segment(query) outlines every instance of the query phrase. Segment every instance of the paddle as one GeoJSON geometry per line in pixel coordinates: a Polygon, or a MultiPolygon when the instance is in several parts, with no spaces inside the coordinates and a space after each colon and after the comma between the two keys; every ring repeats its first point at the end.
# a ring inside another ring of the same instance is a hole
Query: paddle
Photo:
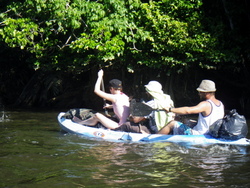
{"type": "MultiPolygon", "coordinates": [[[[102,91],[105,92],[105,90],[103,78],[102,77],[101,83],[102,91]]],[[[109,115],[107,108],[104,108],[104,111],[106,115],[110,117],[110,113],[109,115]]],[[[106,99],[103,98],[104,104],[105,107],[106,105],[106,99]]]]}
{"type": "Polygon", "coordinates": [[[132,115],[133,116],[137,116],[141,117],[149,115],[152,111],[166,111],[163,109],[154,109],[146,104],[145,103],[137,102],[136,101],[134,98],[132,101],[131,99],[130,106],[130,112],[132,115]]]}

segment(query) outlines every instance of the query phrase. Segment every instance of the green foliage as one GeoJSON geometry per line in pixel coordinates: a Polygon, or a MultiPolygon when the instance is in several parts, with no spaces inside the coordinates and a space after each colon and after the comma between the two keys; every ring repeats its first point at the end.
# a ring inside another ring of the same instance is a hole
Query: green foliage
{"type": "Polygon", "coordinates": [[[139,0],[101,0],[97,1],[81,0],[26,0],[22,3],[15,2],[6,7],[6,9],[0,16],[1,20],[0,31],[3,41],[11,47],[17,47],[35,55],[34,66],[35,68],[43,67],[49,69],[62,69],[69,68],[74,70],[80,67],[86,67],[97,66],[91,62],[100,64],[119,67],[125,65],[131,70],[135,67],[142,65],[158,68],[165,66],[172,67],[183,67],[197,65],[208,69],[215,68],[216,64],[223,58],[224,54],[218,50],[218,40],[205,30],[202,24],[203,16],[202,7],[202,0],[172,0],[150,1],[147,3],[143,3],[139,0]]]}
{"type": "Polygon", "coordinates": [[[79,53],[83,53],[89,50],[94,50],[96,57],[99,61],[111,61],[117,59],[115,58],[126,59],[124,55],[127,51],[136,50],[135,43],[142,38],[144,40],[150,37],[148,31],[144,31],[134,23],[133,15],[131,12],[135,11],[141,5],[136,1],[129,1],[125,2],[120,0],[111,1],[107,1],[90,2],[86,2],[85,13],[86,11],[88,20],[84,20],[88,29],[86,32],[82,33],[80,37],[72,43],[70,47],[75,50],[79,53]]]}
{"type": "Polygon", "coordinates": [[[9,26],[10,27],[4,27],[1,31],[0,29],[0,33],[4,38],[5,39],[4,41],[11,47],[19,47],[22,49],[24,49],[26,47],[31,46],[34,44],[34,40],[35,38],[38,34],[38,26],[34,23],[30,22],[30,19],[26,18],[15,19],[9,18],[5,20],[5,24],[9,26]]]}
{"type": "MultiPolygon", "coordinates": [[[[216,62],[214,57],[210,54],[216,54],[216,57],[218,57],[219,53],[215,53],[216,39],[213,38],[210,34],[205,32],[201,24],[202,15],[199,10],[199,6],[201,5],[201,1],[195,1],[198,3],[194,3],[193,1],[166,1],[157,3],[151,1],[150,4],[144,4],[143,8],[145,12],[143,15],[146,16],[147,24],[153,34],[154,38],[152,51],[156,53],[161,55],[161,64],[166,64],[171,66],[180,65],[186,66],[193,62],[198,63],[205,60],[205,61],[216,62]]],[[[205,65],[205,62],[201,63],[205,65]]]]}

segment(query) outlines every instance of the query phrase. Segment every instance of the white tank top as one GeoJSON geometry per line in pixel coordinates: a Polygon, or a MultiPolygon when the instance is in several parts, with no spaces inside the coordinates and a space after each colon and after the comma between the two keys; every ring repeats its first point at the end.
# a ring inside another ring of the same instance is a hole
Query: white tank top
{"type": "Polygon", "coordinates": [[[116,116],[118,117],[119,121],[119,125],[121,125],[125,123],[130,114],[129,102],[129,98],[126,94],[122,93],[118,94],[115,94],[116,102],[111,104],[113,104],[113,109],[116,116]]]}
{"type": "Polygon", "coordinates": [[[213,123],[219,119],[223,118],[224,116],[224,106],[220,100],[220,104],[218,106],[211,101],[212,100],[207,100],[211,105],[212,106],[211,113],[207,116],[203,116],[202,113],[199,113],[199,116],[197,125],[192,129],[193,135],[199,135],[208,134],[209,128],[209,126],[213,124],[213,123]]]}

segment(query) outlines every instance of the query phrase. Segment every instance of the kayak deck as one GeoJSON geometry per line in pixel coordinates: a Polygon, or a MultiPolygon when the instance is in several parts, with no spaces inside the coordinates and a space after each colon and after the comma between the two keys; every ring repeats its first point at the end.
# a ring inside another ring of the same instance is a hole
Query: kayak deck
{"type": "Polygon", "coordinates": [[[108,129],[104,129],[86,126],[74,122],[70,119],[65,119],[63,116],[65,112],[61,112],[58,116],[58,121],[61,129],[69,133],[85,136],[86,137],[103,139],[111,141],[118,141],[141,142],[165,142],[184,143],[188,143],[192,145],[216,144],[242,145],[250,145],[250,141],[248,139],[244,138],[237,140],[230,140],[220,139],[214,138],[209,135],[171,135],[151,134],[131,133],[127,132],[113,131],[108,129]]]}

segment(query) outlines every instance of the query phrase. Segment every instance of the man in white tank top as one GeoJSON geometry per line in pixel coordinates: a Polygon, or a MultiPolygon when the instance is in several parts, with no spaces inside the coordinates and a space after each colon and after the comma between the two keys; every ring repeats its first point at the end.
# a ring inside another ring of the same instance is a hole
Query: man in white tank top
{"type": "Polygon", "coordinates": [[[197,124],[192,128],[187,125],[180,122],[174,121],[172,121],[162,128],[158,133],[159,134],[168,134],[172,132],[174,133],[172,134],[191,135],[200,135],[207,134],[209,130],[209,126],[219,119],[223,118],[224,116],[224,106],[222,102],[215,98],[215,93],[216,89],[215,84],[213,81],[209,80],[202,80],[201,84],[200,85],[197,89],[199,93],[200,99],[204,100],[198,104],[198,105],[190,107],[186,107],[174,108],[164,109],[168,112],[174,112],[174,113],[182,115],[187,114],[199,114],[199,116],[197,124]]]}

